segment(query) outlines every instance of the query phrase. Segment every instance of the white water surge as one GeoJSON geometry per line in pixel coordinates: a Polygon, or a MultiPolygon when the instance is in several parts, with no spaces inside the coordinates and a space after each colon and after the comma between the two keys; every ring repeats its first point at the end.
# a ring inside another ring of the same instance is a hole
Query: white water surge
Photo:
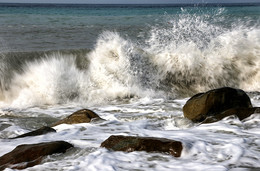
{"type": "MultiPolygon", "coordinates": [[[[224,86],[229,86],[243,89],[247,91],[257,91],[260,89],[259,84],[260,75],[259,71],[260,65],[260,29],[251,29],[251,30],[239,28],[240,29],[230,31],[211,38],[206,47],[201,48],[193,41],[181,42],[172,41],[173,37],[168,37],[169,41],[161,43],[159,38],[164,37],[160,30],[159,34],[156,29],[152,31],[151,37],[148,41],[148,45],[141,46],[121,37],[116,33],[112,32],[105,32],[99,38],[95,49],[84,57],[88,61],[85,68],[77,68],[76,56],[70,55],[62,55],[58,53],[53,54],[32,62],[26,62],[18,72],[10,70],[5,71],[5,67],[12,64],[2,62],[3,68],[1,81],[3,85],[6,80],[9,84],[2,88],[1,96],[3,104],[18,106],[28,106],[65,103],[73,101],[76,102],[83,101],[86,103],[97,104],[120,98],[132,96],[141,97],[159,97],[163,96],[174,97],[186,97],[198,92],[224,86]],[[11,78],[4,75],[9,74],[14,72],[11,78]]],[[[170,35],[174,35],[174,27],[167,31],[163,34],[170,35]]]]}

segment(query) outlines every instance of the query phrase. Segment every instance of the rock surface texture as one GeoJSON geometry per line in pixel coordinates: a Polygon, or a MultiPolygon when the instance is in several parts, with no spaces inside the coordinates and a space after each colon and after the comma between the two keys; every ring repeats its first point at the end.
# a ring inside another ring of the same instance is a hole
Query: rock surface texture
{"type": "Polygon", "coordinates": [[[52,125],[52,126],[56,126],[62,124],[72,124],[85,123],[89,123],[92,119],[96,118],[97,119],[101,119],[96,113],[90,110],[86,109],[82,109],[82,110],[77,111],[70,115],[64,119],[57,122],[52,125]]]}
{"type": "Polygon", "coordinates": [[[6,168],[19,169],[24,169],[28,167],[31,167],[40,163],[45,156],[50,155],[56,153],[65,153],[67,149],[68,149],[74,146],[69,143],[64,141],[53,141],[55,142],[50,142],[35,144],[26,144],[17,146],[15,149],[8,153],[0,157],[0,170],[2,170],[6,168]]]}
{"type": "MultiPolygon", "coordinates": [[[[242,90],[228,87],[224,87],[222,88],[216,89],[208,91],[208,92],[196,94],[187,101],[183,108],[184,117],[188,118],[194,122],[201,122],[207,118],[208,117],[216,116],[217,115],[227,110],[234,108],[252,108],[252,105],[250,99],[246,93],[242,90]]],[[[243,117],[241,112],[240,117],[240,118],[244,118],[245,117],[244,115],[243,117]]],[[[248,118],[247,113],[246,115],[248,118]]]]}
{"type": "Polygon", "coordinates": [[[54,134],[56,131],[56,130],[50,127],[45,126],[41,128],[31,132],[23,134],[13,138],[11,139],[21,138],[31,136],[35,136],[42,135],[53,132],[54,134]]]}
{"type": "Polygon", "coordinates": [[[216,122],[228,116],[234,115],[238,117],[238,119],[242,120],[252,115],[253,114],[257,113],[260,114],[260,108],[258,107],[247,108],[243,108],[239,107],[241,108],[235,108],[229,109],[217,115],[209,117],[208,117],[201,123],[211,123],[216,122]]]}
{"type": "Polygon", "coordinates": [[[111,150],[118,151],[122,151],[129,152],[138,151],[155,152],[159,152],[168,153],[174,156],[175,157],[180,157],[183,147],[181,142],[167,139],[160,138],[146,137],[142,137],[122,136],[118,136],[112,135],[106,140],[101,144],[101,147],[104,147],[111,150]]]}

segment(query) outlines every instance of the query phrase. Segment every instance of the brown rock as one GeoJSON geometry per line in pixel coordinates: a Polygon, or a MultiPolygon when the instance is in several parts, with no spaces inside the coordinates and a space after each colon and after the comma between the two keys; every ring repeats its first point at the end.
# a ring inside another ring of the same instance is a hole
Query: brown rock
{"type": "Polygon", "coordinates": [[[55,142],[50,142],[35,144],[26,144],[17,146],[14,150],[0,157],[0,170],[2,170],[5,168],[19,169],[23,169],[29,167],[31,167],[38,164],[42,161],[43,157],[49,155],[56,153],[65,153],[67,149],[68,149],[74,146],[64,141],[53,141],[55,142]]]}
{"type": "Polygon", "coordinates": [[[259,107],[256,107],[252,108],[233,108],[225,111],[217,115],[209,117],[208,117],[201,123],[211,123],[216,122],[228,116],[235,115],[241,120],[242,120],[250,116],[255,113],[260,113],[260,109],[259,107]]]}
{"type": "Polygon", "coordinates": [[[82,109],[82,110],[77,111],[72,114],[66,118],[57,122],[52,125],[52,126],[56,126],[62,124],[70,124],[85,123],[89,123],[92,119],[96,118],[97,119],[101,119],[97,114],[90,110],[86,109],[82,109]]]}
{"type": "Polygon", "coordinates": [[[183,108],[184,116],[194,122],[199,122],[203,121],[206,117],[216,115],[222,112],[232,108],[236,108],[240,107],[251,108],[252,106],[250,99],[244,91],[239,89],[236,89],[228,87],[224,87],[222,88],[216,89],[208,91],[208,92],[196,94],[187,101],[183,108]]]}
{"type": "Polygon", "coordinates": [[[29,136],[35,136],[42,135],[53,132],[56,132],[56,130],[50,127],[45,126],[41,128],[31,132],[23,134],[13,138],[11,139],[21,138],[29,136]]]}
{"type": "Polygon", "coordinates": [[[100,145],[103,147],[116,151],[122,151],[129,152],[136,151],[157,152],[161,152],[168,153],[176,157],[180,157],[183,148],[181,142],[167,139],[160,138],[146,137],[142,137],[122,136],[118,136],[112,135],[100,145]]]}

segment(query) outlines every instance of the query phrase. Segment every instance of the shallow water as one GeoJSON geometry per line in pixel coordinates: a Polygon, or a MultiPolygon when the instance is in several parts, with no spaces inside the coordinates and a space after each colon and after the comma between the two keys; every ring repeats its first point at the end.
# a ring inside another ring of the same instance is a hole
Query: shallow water
{"type": "Polygon", "coordinates": [[[19,144],[30,143],[35,143],[59,140],[64,140],[73,144],[76,148],[70,150],[63,155],[55,155],[47,157],[42,164],[26,169],[30,170],[131,170],[170,170],[174,169],[181,170],[203,170],[207,169],[218,170],[228,170],[232,168],[259,168],[260,145],[259,134],[260,114],[255,114],[243,121],[231,116],[216,123],[200,125],[194,124],[184,118],[181,109],[187,99],[175,100],[169,100],[144,98],[127,103],[99,106],[90,108],[101,116],[106,121],[96,121],[96,122],[71,125],[62,124],[54,127],[58,132],[35,137],[31,137],[9,140],[3,138],[10,138],[35,129],[43,125],[48,125],[82,107],[62,106],[56,106],[45,108],[34,107],[21,110],[13,109],[7,109],[1,112],[1,125],[7,125],[6,128],[2,128],[0,135],[1,149],[0,156],[10,151],[19,144]],[[111,135],[151,136],[171,139],[181,141],[184,145],[184,149],[180,158],[176,158],[167,154],[139,152],[132,152],[130,153],[109,151],[100,147],[101,143],[111,135]]]}

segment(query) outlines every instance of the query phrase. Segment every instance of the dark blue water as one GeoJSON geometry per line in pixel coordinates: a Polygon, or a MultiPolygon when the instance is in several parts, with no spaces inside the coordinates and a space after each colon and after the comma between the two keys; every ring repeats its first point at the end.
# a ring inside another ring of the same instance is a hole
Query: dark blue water
{"type": "Polygon", "coordinates": [[[144,43],[147,33],[149,33],[153,27],[160,25],[167,29],[169,22],[179,22],[180,18],[184,18],[188,15],[193,15],[209,21],[213,25],[225,28],[235,25],[245,25],[249,27],[255,25],[259,26],[260,6],[238,6],[220,7],[216,6],[212,7],[204,6],[205,7],[183,6],[169,6],[165,5],[161,6],[115,5],[116,6],[100,5],[46,5],[36,4],[32,5],[12,4],[6,5],[0,4],[0,38],[2,51],[34,51],[60,49],[74,49],[83,48],[92,49],[100,34],[105,31],[114,31],[118,32],[125,37],[129,37],[135,41],[140,41],[140,43],[144,43]]]}

